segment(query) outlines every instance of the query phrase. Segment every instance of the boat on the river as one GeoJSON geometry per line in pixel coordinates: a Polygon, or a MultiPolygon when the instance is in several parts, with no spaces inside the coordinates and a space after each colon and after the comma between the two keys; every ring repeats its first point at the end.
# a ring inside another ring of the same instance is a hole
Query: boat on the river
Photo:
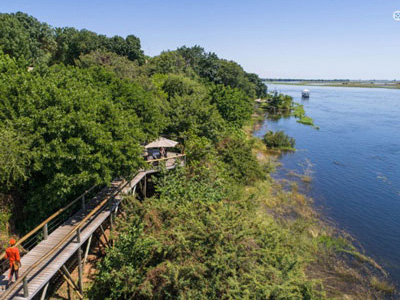
{"type": "Polygon", "coordinates": [[[310,96],[310,90],[306,89],[305,88],[302,92],[302,97],[305,98],[309,98],[310,96]]]}

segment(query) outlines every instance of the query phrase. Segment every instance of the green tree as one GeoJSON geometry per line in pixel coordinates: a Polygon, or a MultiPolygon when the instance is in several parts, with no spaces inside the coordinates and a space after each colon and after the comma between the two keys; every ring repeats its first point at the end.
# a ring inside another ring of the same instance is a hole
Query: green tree
{"type": "Polygon", "coordinates": [[[140,74],[140,69],[138,63],[131,61],[125,57],[116,54],[112,52],[99,50],[95,50],[87,54],[80,55],[79,60],[75,61],[77,66],[87,68],[97,66],[101,66],[117,74],[120,78],[133,79],[137,78],[140,74]]]}
{"type": "Polygon", "coordinates": [[[221,85],[217,85],[212,88],[211,93],[211,102],[217,106],[218,110],[223,118],[229,123],[237,128],[241,128],[248,119],[249,121],[252,111],[252,105],[244,92],[236,88],[232,88],[228,86],[221,85]]]}
{"type": "MultiPolygon", "coordinates": [[[[140,167],[142,149],[139,144],[147,139],[145,131],[152,137],[157,135],[158,125],[152,118],[157,118],[157,107],[152,106],[150,94],[136,85],[129,85],[111,73],[99,68],[82,69],[57,65],[45,70],[29,72],[24,67],[19,67],[16,61],[4,55],[0,55],[1,66],[0,79],[0,124],[11,126],[19,135],[30,137],[29,156],[31,162],[27,171],[19,171],[14,174],[29,174],[27,179],[24,188],[24,198],[27,202],[25,214],[35,213],[30,215],[29,222],[24,222],[24,226],[29,226],[42,219],[93,183],[109,182],[116,175],[129,175],[140,167]]],[[[27,148],[16,139],[14,147],[27,148]]],[[[24,159],[20,163],[25,166],[24,159]]]]}
{"type": "Polygon", "coordinates": [[[25,58],[31,64],[35,65],[48,62],[56,46],[53,29],[45,23],[41,23],[36,19],[22,12],[18,12],[14,14],[0,14],[0,49],[5,53],[17,58],[25,58]]]}
{"type": "Polygon", "coordinates": [[[11,127],[2,125],[4,126],[0,126],[0,183],[2,187],[1,189],[3,192],[7,192],[14,188],[19,184],[23,183],[29,176],[29,167],[31,162],[30,143],[29,138],[22,136],[11,127]]]}

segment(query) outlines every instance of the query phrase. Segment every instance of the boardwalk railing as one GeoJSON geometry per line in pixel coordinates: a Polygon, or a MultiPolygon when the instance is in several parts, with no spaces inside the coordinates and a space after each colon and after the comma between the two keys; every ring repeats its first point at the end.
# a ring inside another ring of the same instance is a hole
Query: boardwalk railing
{"type": "Polygon", "coordinates": [[[127,183],[125,182],[120,185],[112,194],[108,196],[103,200],[83,219],[79,223],[74,226],[74,228],[65,235],[64,238],[47,253],[34,264],[29,267],[24,273],[20,275],[19,279],[14,283],[12,287],[3,294],[1,299],[6,299],[11,293],[15,292],[14,288],[23,282],[24,297],[28,297],[28,280],[27,276],[37,267],[44,262],[49,258],[55,254],[59,249],[62,246],[67,242],[75,235],[78,241],[80,241],[80,230],[85,223],[97,212],[105,207],[105,205],[109,203],[111,199],[117,195],[127,183]]]}
{"type": "Polygon", "coordinates": [[[177,154],[169,157],[165,157],[157,159],[152,159],[147,161],[150,165],[149,164],[149,168],[162,165],[164,162],[166,167],[176,165],[179,163],[184,164],[186,163],[186,154],[177,154]]]}
{"type": "MultiPolygon", "coordinates": [[[[36,262],[24,271],[19,278],[5,293],[1,294],[0,299],[7,299],[7,297],[16,292],[16,288],[22,283],[24,293],[24,297],[28,297],[28,275],[41,264],[56,254],[63,245],[68,242],[75,236],[78,242],[80,242],[80,232],[82,227],[97,213],[104,210],[107,207],[111,209],[114,197],[118,195],[129,183],[129,181],[125,181],[120,184],[111,194],[107,196],[64,236],[50,251],[45,254],[36,262]]],[[[66,206],[62,208],[49,217],[35,228],[19,240],[16,246],[21,246],[27,241],[35,237],[35,241],[29,250],[31,249],[41,241],[46,239],[51,231],[53,231],[65,221],[66,221],[65,217],[60,221],[54,222],[54,220],[58,220],[59,216],[63,215],[65,212],[69,212],[69,216],[77,211],[69,211],[78,203],[80,203],[82,210],[86,211],[86,199],[89,193],[95,190],[97,186],[93,186],[66,206]],[[49,227],[50,223],[59,225],[53,225],[50,232],[49,227]]],[[[153,166],[151,170],[158,169],[154,166],[161,166],[160,162],[165,162],[166,167],[171,167],[184,164],[186,159],[186,154],[179,154],[164,158],[150,160],[146,161],[153,166]]],[[[4,259],[5,252],[1,254],[0,259],[4,259]]],[[[132,177],[133,179],[139,172],[132,177]]],[[[7,262],[5,259],[3,262],[7,262]]]]}
{"type": "MultiPolygon", "coordinates": [[[[20,239],[18,241],[15,246],[22,248],[22,254],[29,251],[42,241],[47,239],[49,234],[50,234],[56,229],[67,219],[78,210],[81,208],[85,209],[86,205],[86,199],[90,197],[95,192],[99,189],[100,185],[94,185],[64,207],[60,209],[53,214],[32,230],[20,239]]],[[[5,254],[5,250],[0,256],[0,260],[2,260],[0,267],[0,272],[2,273],[6,271],[9,267],[8,261],[4,260],[5,254]]]]}

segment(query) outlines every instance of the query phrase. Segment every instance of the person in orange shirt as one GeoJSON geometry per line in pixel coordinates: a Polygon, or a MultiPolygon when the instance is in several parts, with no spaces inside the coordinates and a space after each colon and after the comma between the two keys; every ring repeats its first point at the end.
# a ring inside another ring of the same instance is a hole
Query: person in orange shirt
{"type": "Polygon", "coordinates": [[[9,260],[10,264],[10,270],[8,278],[8,282],[6,287],[8,288],[12,281],[12,276],[15,275],[15,280],[18,280],[18,271],[20,264],[20,255],[19,251],[17,247],[15,247],[16,242],[15,239],[10,239],[9,244],[10,242],[10,247],[7,248],[5,258],[9,260]]]}

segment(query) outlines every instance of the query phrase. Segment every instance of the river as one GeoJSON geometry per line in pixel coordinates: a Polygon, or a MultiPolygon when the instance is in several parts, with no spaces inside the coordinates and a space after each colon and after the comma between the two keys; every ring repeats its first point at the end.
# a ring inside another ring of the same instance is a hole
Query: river
{"type": "Polygon", "coordinates": [[[267,130],[283,130],[290,136],[295,138],[298,151],[282,155],[280,160],[282,165],[273,176],[280,178],[296,179],[289,175],[294,172],[303,173],[305,169],[312,170],[312,181],[308,184],[300,182],[305,192],[315,200],[315,205],[323,207],[322,213],[334,221],[338,227],[350,233],[365,250],[366,254],[372,257],[388,271],[396,285],[400,286],[400,90],[365,88],[352,88],[280,85],[268,85],[269,91],[276,90],[292,96],[296,102],[303,104],[307,115],[311,117],[320,130],[297,123],[294,118],[287,118],[276,121],[266,119],[259,131],[255,131],[255,136],[262,137],[267,130]],[[301,91],[306,88],[311,90],[310,100],[301,100],[301,91]]]}

